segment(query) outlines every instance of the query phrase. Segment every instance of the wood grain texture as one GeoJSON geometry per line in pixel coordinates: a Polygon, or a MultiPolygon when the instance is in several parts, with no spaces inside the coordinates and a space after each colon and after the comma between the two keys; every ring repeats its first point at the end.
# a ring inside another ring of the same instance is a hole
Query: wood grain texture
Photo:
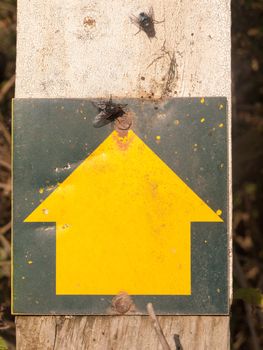
{"type": "MultiPolygon", "coordinates": [[[[18,0],[18,30],[17,55],[16,97],[81,97],[128,96],[132,97],[189,96],[227,96],[230,103],[231,93],[230,50],[230,0],[125,0],[81,0],[77,1],[71,0],[18,0]],[[166,20],[156,26],[157,38],[150,41],[144,33],[135,34],[138,29],[130,22],[129,15],[148,10],[152,5],[154,9],[156,20],[166,20]]],[[[47,350],[92,349],[105,350],[162,349],[149,318],[144,316],[34,317],[20,316],[16,318],[17,328],[17,350],[47,350]]],[[[178,333],[184,350],[229,349],[229,317],[225,316],[175,316],[161,316],[159,320],[171,349],[177,349],[172,336],[178,333]]],[[[231,224],[231,206],[230,204],[229,220],[231,224]]],[[[229,163],[231,166],[231,158],[229,149],[229,163]]],[[[228,190],[231,194],[231,180],[228,190]]]]}
{"type": "MultiPolygon", "coordinates": [[[[99,350],[103,349],[116,350],[162,350],[162,349],[151,322],[147,316],[104,316],[74,317],[70,318],[60,317],[20,317],[17,317],[17,349],[22,350],[76,350],[83,350],[90,349],[99,350]]],[[[229,336],[228,317],[223,316],[211,317],[192,316],[190,317],[182,316],[174,317],[160,316],[159,321],[171,349],[176,349],[173,334],[179,334],[181,343],[184,350],[224,350],[229,349],[229,336]]]]}
{"type": "Polygon", "coordinates": [[[230,96],[230,17],[229,0],[156,0],[148,1],[128,0],[124,1],[120,0],[107,1],[103,0],[79,0],[76,4],[75,0],[48,0],[44,2],[39,0],[18,0],[17,80],[16,85],[16,97],[84,97],[107,96],[112,93],[118,96],[139,96],[144,92],[154,92],[156,96],[161,95],[170,61],[167,56],[159,59],[147,70],[147,66],[156,58],[161,55],[161,48],[165,41],[166,50],[175,53],[177,71],[172,86],[172,95],[185,96],[212,96],[217,95],[230,96]],[[157,38],[149,40],[143,32],[136,35],[137,27],[131,23],[129,16],[148,9],[152,4],[156,19],[165,21],[156,25],[157,38]],[[96,22],[92,25],[87,24],[89,18],[96,22]],[[141,80],[142,75],[146,80],[141,80]]]}

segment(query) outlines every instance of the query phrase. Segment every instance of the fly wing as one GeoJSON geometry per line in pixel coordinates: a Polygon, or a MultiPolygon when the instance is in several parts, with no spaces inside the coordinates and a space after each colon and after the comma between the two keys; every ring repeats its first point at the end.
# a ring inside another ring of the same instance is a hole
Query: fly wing
{"type": "Polygon", "coordinates": [[[101,111],[105,110],[107,106],[107,102],[103,101],[101,102],[92,102],[93,106],[95,107],[100,111],[101,111]]]}
{"type": "Polygon", "coordinates": [[[96,115],[93,121],[93,126],[97,128],[99,128],[110,123],[111,121],[110,119],[106,119],[110,116],[108,114],[103,111],[102,111],[97,115],[96,115]]]}
{"type": "Polygon", "coordinates": [[[154,20],[154,11],[152,6],[149,8],[148,15],[152,20],[153,22],[154,20]]]}
{"type": "Polygon", "coordinates": [[[137,26],[139,28],[140,28],[140,24],[139,20],[135,15],[131,15],[130,18],[131,22],[137,26]]]}
{"type": "Polygon", "coordinates": [[[118,107],[122,109],[123,109],[129,105],[127,104],[118,104],[118,107]]]}

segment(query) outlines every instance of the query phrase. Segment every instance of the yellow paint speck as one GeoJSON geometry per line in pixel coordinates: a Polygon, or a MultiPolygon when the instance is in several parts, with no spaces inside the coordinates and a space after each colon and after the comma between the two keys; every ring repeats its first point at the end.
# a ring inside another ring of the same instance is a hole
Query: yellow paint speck
{"type": "Polygon", "coordinates": [[[216,214],[220,216],[222,214],[222,210],[218,209],[216,212],[216,214]]]}
{"type": "Polygon", "coordinates": [[[179,120],[175,120],[174,123],[175,125],[179,125],[180,123],[180,121],[179,120]]]}
{"type": "Polygon", "coordinates": [[[42,188],[40,188],[39,191],[40,194],[43,194],[44,193],[44,189],[42,188]]]}
{"type": "Polygon", "coordinates": [[[200,121],[202,123],[206,122],[205,121],[205,118],[201,118],[200,121]]]}
{"type": "Polygon", "coordinates": [[[220,123],[219,126],[221,128],[225,125],[222,123],[220,123]]]}
{"type": "Polygon", "coordinates": [[[161,136],[157,135],[156,137],[156,141],[157,139],[159,141],[161,138],[161,136]]]}
{"type": "Polygon", "coordinates": [[[205,99],[203,98],[201,98],[200,101],[201,104],[204,104],[205,103],[205,99]]]}
{"type": "Polygon", "coordinates": [[[219,110],[222,110],[224,107],[224,105],[222,104],[219,105],[219,110]]]}
{"type": "Polygon", "coordinates": [[[53,185],[49,186],[46,188],[46,191],[51,191],[56,187],[53,185]]]}
{"type": "Polygon", "coordinates": [[[34,262],[31,260],[29,260],[28,263],[30,265],[34,262]]]}

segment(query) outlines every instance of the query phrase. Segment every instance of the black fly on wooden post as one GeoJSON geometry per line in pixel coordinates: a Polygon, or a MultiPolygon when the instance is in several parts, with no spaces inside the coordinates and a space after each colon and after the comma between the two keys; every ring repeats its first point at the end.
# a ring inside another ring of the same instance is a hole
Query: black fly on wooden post
{"type": "Polygon", "coordinates": [[[112,97],[110,97],[109,101],[95,102],[93,102],[93,104],[97,109],[99,113],[96,115],[93,121],[93,126],[97,128],[104,126],[112,122],[118,118],[123,116],[125,113],[124,108],[128,105],[126,104],[120,104],[112,102],[112,97]]]}
{"type": "Polygon", "coordinates": [[[133,15],[130,18],[132,23],[136,25],[139,29],[139,31],[134,35],[137,35],[140,31],[144,31],[148,37],[150,39],[156,37],[156,33],[154,24],[156,24],[164,22],[164,20],[162,21],[156,21],[154,18],[154,12],[152,6],[147,14],[147,12],[141,12],[138,17],[137,17],[133,15]]]}

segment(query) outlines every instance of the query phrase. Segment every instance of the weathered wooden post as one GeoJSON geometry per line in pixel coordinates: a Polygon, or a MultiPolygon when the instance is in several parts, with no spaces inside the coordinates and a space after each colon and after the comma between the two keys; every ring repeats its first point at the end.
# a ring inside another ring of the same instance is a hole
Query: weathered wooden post
{"type": "MultiPolygon", "coordinates": [[[[18,27],[16,93],[16,98],[98,98],[112,96],[140,98],[158,98],[168,96],[188,97],[193,96],[227,96],[230,107],[231,89],[230,52],[230,1],[211,0],[153,1],[100,1],[49,0],[44,2],[37,0],[18,0],[18,27]],[[156,38],[150,39],[143,33],[135,35],[137,28],[130,22],[130,16],[148,10],[152,6],[154,10],[156,20],[164,22],[156,25],[156,38]]],[[[17,328],[17,350],[56,349],[162,349],[149,318],[145,316],[76,316],[72,317],[54,316],[18,316],[16,320],[17,328]]],[[[216,350],[229,349],[229,316],[159,316],[160,323],[171,349],[175,348],[173,334],[179,334],[183,349],[212,349],[216,350]]],[[[231,179],[229,175],[229,193],[231,189],[231,179]]],[[[231,223],[231,205],[229,205],[229,214],[231,223]]],[[[229,234],[232,228],[228,227],[229,234]]]]}

